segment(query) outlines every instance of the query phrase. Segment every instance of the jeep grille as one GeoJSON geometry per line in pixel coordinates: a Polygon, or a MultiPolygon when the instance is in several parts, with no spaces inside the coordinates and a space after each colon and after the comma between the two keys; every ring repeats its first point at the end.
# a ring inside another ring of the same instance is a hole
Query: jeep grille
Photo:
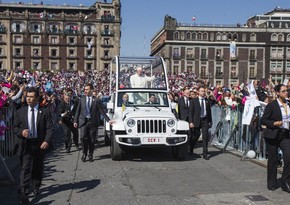
{"type": "Polygon", "coordinates": [[[140,133],[166,133],[166,120],[138,120],[137,123],[137,132],[140,133]]]}

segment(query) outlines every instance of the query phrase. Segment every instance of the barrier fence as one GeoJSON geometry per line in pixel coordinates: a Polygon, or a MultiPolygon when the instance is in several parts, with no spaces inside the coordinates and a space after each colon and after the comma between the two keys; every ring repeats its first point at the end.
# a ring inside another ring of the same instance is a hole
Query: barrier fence
{"type": "Polygon", "coordinates": [[[231,150],[236,150],[242,152],[242,159],[243,159],[249,156],[247,154],[249,150],[255,151],[257,159],[264,160],[266,159],[266,148],[265,143],[263,139],[263,129],[260,122],[261,117],[263,113],[263,108],[259,107],[255,108],[254,115],[252,121],[250,125],[243,125],[242,120],[243,110],[238,107],[234,109],[228,106],[212,106],[213,125],[212,126],[211,133],[212,137],[209,143],[218,146],[222,148],[222,151],[231,150]]]}

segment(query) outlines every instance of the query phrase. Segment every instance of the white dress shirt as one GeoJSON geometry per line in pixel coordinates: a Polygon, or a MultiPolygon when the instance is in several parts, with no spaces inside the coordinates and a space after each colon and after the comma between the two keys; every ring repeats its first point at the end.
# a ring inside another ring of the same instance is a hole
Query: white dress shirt
{"type": "Polygon", "coordinates": [[[282,103],[278,100],[277,99],[280,109],[281,109],[282,117],[282,122],[283,122],[282,126],[279,127],[281,128],[288,129],[289,131],[289,127],[290,113],[290,109],[287,103],[285,104],[286,106],[286,111],[285,108],[282,103]]]}
{"type": "Polygon", "coordinates": [[[34,108],[33,106],[34,111],[34,115],[35,119],[34,117],[35,123],[34,121],[35,127],[35,132],[34,130],[35,136],[32,136],[32,124],[31,120],[32,114],[32,110],[31,112],[32,107],[28,106],[28,117],[27,115],[28,119],[29,134],[28,138],[37,138],[38,134],[37,136],[37,122],[36,124],[37,120],[38,112],[39,105],[37,104],[34,108]]]}
{"type": "Polygon", "coordinates": [[[205,117],[207,114],[206,109],[206,105],[205,98],[203,98],[199,96],[200,107],[201,106],[202,108],[202,101],[204,103],[204,113],[200,113],[202,114],[200,115],[205,117]],[[204,100],[202,100],[202,99],[203,99],[204,100]]]}

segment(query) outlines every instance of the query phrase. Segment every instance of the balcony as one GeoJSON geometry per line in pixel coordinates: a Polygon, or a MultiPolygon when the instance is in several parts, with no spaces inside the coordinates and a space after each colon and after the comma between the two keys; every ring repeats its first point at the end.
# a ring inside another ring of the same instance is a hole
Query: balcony
{"type": "Polygon", "coordinates": [[[233,61],[238,61],[238,56],[234,56],[236,57],[230,57],[230,60],[233,61]]]}
{"type": "Polygon", "coordinates": [[[224,75],[222,74],[224,73],[216,73],[215,76],[216,79],[222,79],[224,75]]]}
{"type": "Polygon", "coordinates": [[[270,58],[272,60],[282,60],[283,59],[283,55],[271,55],[270,58]]]}
{"type": "Polygon", "coordinates": [[[11,33],[25,33],[26,31],[27,30],[17,29],[13,29],[12,28],[11,33]]]}
{"type": "Polygon", "coordinates": [[[187,54],[186,57],[187,60],[194,60],[194,55],[192,54],[187,54]]]}
{"type": "Polygon", "coordinates": [[[13,58],[22,59],[25,57],[21,54],[19,53],[17,53],[13,55],[13,58]]]}
{"type": "Polygon", "coordinates": [[[256,61],[256,59],[257,61],[256,56],[250,56],[249,59],[251,61],[256,61]]]}
{"type": "Polygon", "coordinates": [[[62,30],[60,29],[54,28],[56,29],[47,29],[46,33],[47,32],[49,34],[61,34],[62,32],[62,30]]]}
{"type": "Polygon", "coordinates": [[[67,29],[65,31],[64,29],[64,34],[67,35],[79,35],[80,33],[81,32],[77,30],[67,29]]]}
{"type": "MultiPolygon", "coordinates": [[[[84,59],[87,60],[97,60],[95,59],[97,58],[92,55],[88,55],[84,56],[84,59]]],[[[107,61],[107,58],[106,59],[107,61]]]]}
{"type": "Polygon", "coordinates": [[[115,18],[116,17],[110,14],[105,14],[107,15],[102,15],[101,18],[101,22],[114,22],[115,18]]]}
{"type": "Polygon", "coordinates": [[[109,56],[104,55],[106,56],[101,57],[101,60],[111,60],[113,58],[109,56]]]}
{"type": "Polygon", "coordinates": [[[179,54],[175,54],[172,56],[173,60],[180,60],[181,58],[181,56],[179,54]]]}
{"type": "Polygon", "coordinates": [[[43,57],[42,56],[38,54],[35,54],[30,57],[33,59],[42,59],[43,57]]]}
{"type": "Polygon", "coordinates": [[[36,30],[29,30],[29,33],[34,34],[39,34],[43,32],[42,30],[38,29],[36,30]]]}
{"type": "Polygon", "coordinates": [[[61,59],[61,57],[59,56],[51,56],[50,54],[49,59],[61,59]]]}
{"type": "Polygon", "coordinates": [[[78,60],[80,58],[78,56],[74,55],[70,55],[65,58],[70,59],[78,60]]]}
{"type": "Polygon", "coordinates": [[[114,32],[113,32],[109,30],[103,30],[105,31],[101,31],[101,36],[114,36],[114,32]]]}
{"type": "Polygon", "coordinates": [[[258,77],[254,74],[251,74],[250,72],[249,79],[256,79],[258,77]]]}
{"type": "Polygon", "coordinates": [[[238,78],[238,75],[234,73],[231,73],[230,78],[231,76],[231,80],[232,79],[238,78]]]}
{"type": "Polygon", "coordinates": [[[101,47],[105,48],[109,48],[114,47],[114,45],[110,43],[103,42],[101,45],[101,47]]]}
{"type": "Polygon", "coordinates": [[[201,60],[208,60],[208,56],[204,54],[203,53],[200,57],[201,60]]]}
{"type": "Polygon", "coordinates": [[[216,61],[223,61],[223,56],[219,55],[216,55],[215,58],[216,61]]]}

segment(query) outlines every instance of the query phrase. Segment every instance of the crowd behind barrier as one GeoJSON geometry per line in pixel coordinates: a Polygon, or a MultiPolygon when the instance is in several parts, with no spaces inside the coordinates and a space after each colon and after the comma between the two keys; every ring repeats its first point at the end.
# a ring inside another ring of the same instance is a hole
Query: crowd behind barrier
{"type": "MultiPolygon", "coordinates": [[[[56,108],[66,89],[71,88],[75,97],[80,97],[83,93],[83,88],[86,83],[92,83],[95,88],[94,92],[98,98],[109,94],[109,70],[107,69],[100,71],[87,71],[83,72],[77,71],[43,71],[39,70],[35,71],[30,71],[17,68],[13,71],[0,71],[0,105],[2,124],[0,122],[0,153],[6,159],[14,156],[17,152],[17,140],[13,137],[11,128],[13,117],[13,113],[20,107],[25,105],[25,88],[31,86],[39,87],[41,94],[41,104],[48,107],[53,112],[55,127],[58,123],[56,108]]],[[[218,85],[211,85],[205,80],[198,79],[194,73],[186,72],[176,74],[172,73],[168,73],[169,87],[173,101],[176,101],[181,96],[184,89],[191,89],[192,97],[196,96],[197,90],[199,86],[205,86],[207,95],[213,108],[214,124],[212,129],[212,133],[216,133],[213,143],[223,145],[227,148],[232,148],[244,152],[249,145],[254,146],[250,148],[257,151],[259,159],[265,159],[266,155],[262,139],[262,132],[255,125],[249,126],[245,126],[241,125],[241,119],[244,101],[249,94],[246,84],[242,83],[235,83],[230,86],[218,85]],[[218,130],[214,130],[220,121],[222,125],[218,130]],[[253,134],[258,137],[254,137],[255,143],[251,142],[253,134]],[[230,140],[226,140],[231,136],[230,140]]],[[[262,79],[259,81],[255,81],[254,84],[259,99],[264,102],[270,101],[275,95],[273,91],[274,83],[269,79],[262,79]]]]}

